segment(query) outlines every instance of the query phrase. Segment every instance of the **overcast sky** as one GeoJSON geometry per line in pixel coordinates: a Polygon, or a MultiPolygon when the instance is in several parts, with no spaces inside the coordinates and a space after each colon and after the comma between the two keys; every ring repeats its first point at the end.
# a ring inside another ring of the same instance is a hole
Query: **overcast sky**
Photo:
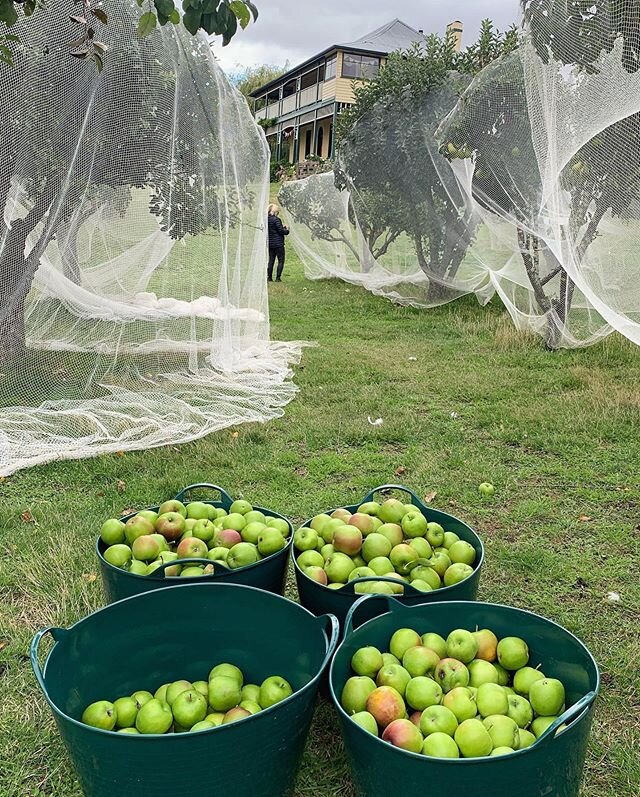
{"type": "Polygon", "coordinates": [[[243,71],[246,67],[264,64],[283,65],[288,61],[294,66],[335,43],[354,40],[397,17],[409,25],[426,33],[435,32],[442,33],[449,22],[459,18],[465,25],[464,46],[474,42],[482,18],[490,17],[501,30],[507,27],[518,18],[519,0],[395,0],[391,3],[386,0],[261,0],[255,0],[261,13],[257,23],[244,31],[240,31],[229,46],[223,49],[218,42],[213,48],[226,72],[243,71]]]}

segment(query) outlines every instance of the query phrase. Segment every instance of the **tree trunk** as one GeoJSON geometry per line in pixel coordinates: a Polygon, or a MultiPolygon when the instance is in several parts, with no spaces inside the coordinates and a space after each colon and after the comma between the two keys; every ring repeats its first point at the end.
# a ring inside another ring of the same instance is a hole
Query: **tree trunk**
{"type": "Polygon", "coordinates": [[[26,349],[26,341],[24,317],[24,298],[20,301],[14,302],[12,307],[2,314],[0,318],[0,365],[4,365],[18,361],[24,356],[26,349]]]}

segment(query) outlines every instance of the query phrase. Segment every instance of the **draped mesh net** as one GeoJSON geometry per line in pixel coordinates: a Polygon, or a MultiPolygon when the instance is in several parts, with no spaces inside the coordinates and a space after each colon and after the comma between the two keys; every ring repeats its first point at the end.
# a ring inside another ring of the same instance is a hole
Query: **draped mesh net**
{"type": "Polygon", "coordinates": [[[289,366],[299,357],[300,345],[270,342],[265,264],[268,187],[268,147],[245,102],[218,68],[205,36],[193,38],[180,26],[166,26],[141,41],[135,34],[140,11],[135,2],[109,3],[109,24],[100,27],[99,38],[109,46],[100,75],[93,63],[69,57],[69,43],[78,35],[68,18],[68,0],[51,0],[46,9],[14,27],[21,40],[15,68],[0,64],[0,206],[0,474],[52,459],[85,457],[108,451],[144,448],[193,439],[225,426],[277,417],[294,393],[289,366]]]}
{"type": "Polygon", "coordinates": [[[552,348],[590,345],[615,330],[640,344],[640,78],[640,0],[525,0],[520,47],[487,67],[470,82],[453,72],[442,86],[411,102],[401,96],[375,106],[359,120],[340,145],[334,173],[283,186],[280,197],[292,226],[292,237],[311,279],[335,277],[361,285],[398,303],[428,308],[473,293],[484,304],[497,293],[519,329],[538,333],[552,348]]]}

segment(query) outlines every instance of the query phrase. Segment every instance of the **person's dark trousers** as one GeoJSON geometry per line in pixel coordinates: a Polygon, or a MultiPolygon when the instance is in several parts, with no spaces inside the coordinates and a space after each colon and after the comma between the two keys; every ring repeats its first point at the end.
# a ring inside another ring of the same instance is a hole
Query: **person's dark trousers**
{"type": "Polygon", "coordinates": [[[268,280],[272,282],[274,265],[277,257],[278,262],[276,278],[278,282],[281,278],[285,262],[285,247],[280,247],[278,248],[269,248],[268,275],[268,280]]]}

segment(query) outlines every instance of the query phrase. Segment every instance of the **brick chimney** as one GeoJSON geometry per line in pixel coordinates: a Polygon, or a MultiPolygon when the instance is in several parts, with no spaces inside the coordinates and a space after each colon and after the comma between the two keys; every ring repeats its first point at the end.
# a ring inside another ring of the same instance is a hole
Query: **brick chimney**
{"type": "Polygon", "coordinates": [[[452,35],[454,38],[454,43],[456,51],[460,51],[462,48],[463,26],[462,22],[458,20],[452,22],[447,25],[447,35],[452,35]]]}

